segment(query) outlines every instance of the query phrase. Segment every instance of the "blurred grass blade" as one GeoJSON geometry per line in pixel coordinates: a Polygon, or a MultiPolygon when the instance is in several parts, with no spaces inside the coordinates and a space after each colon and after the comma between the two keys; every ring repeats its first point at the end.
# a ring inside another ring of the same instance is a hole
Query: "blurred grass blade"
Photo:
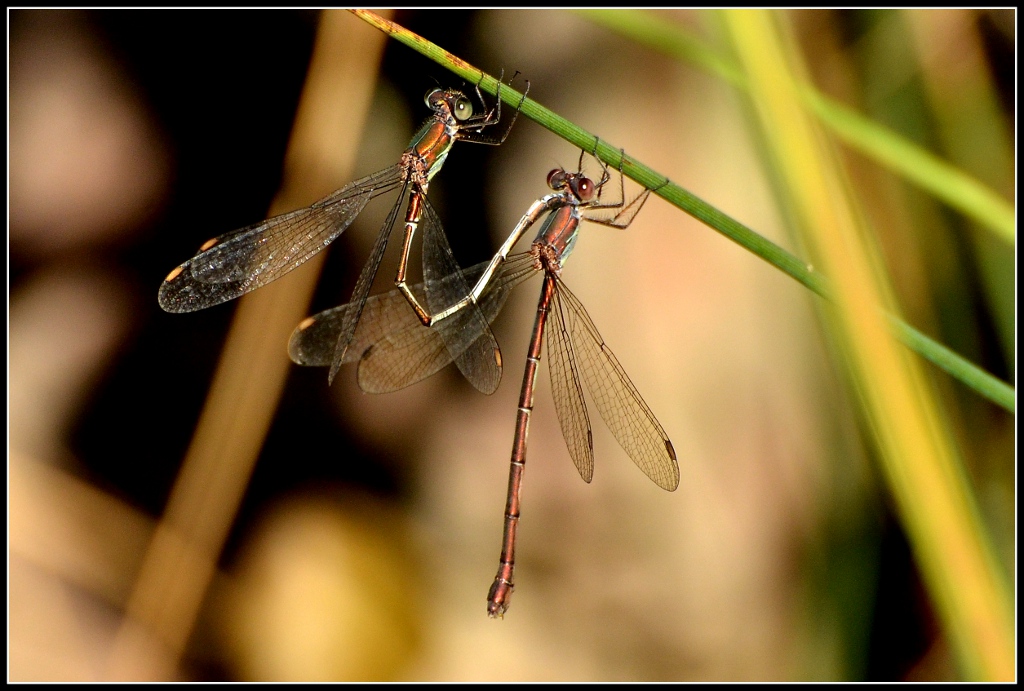
{"type": "MultiPolygon", "coordinates": [[[[595,152],[599,159],[613,167],[621,167],[623,174],[646,187],[657,190],[656,194],[763,259],[823,297],[830,297],[826,279],[797,257],[676,184],[666,181],[665,177],[627,154],[623,155],[614,145],[601,140],[595,152]]],[[[896,334],[904,344],[967,386],[1011,413],[1015,413],[1015,391],[1009,385],[915,329],[896,316],[890,316],[896,334]]],[[[497,94],[497,80],[425,39],[369,11],[351,10],[360,18],[473,84],[479,83],[482,90],[492,95],[497,94]]],[[[577,147],[590,151],[594,150],[595,136],[577,125],[562,118],[528,97],[522,104],[521,113],[577,147]]],[[[514,107],[519,105],[521,94],[510,87],[502,86],[501,93],[502,102],[514,107]]]]}
{"type": "Polygon", "coordinates": [[[892,304],[888,280],[873,247],[871,233],[858,222],[863,217],[833,151],[807,111],[799,86],[803,71],[794,48],[784,43],[772,20],[787,16],[759,10],[723,11],[721,17],[747,73],[750,95],[781,183],[780,191],[813,257],[829,276],[833,303],[825,311],[825,322],[833,333],[875,439],[887,483],[945,633],[958,656],[963,674],[969,679],[1008,681],[1015,677],[1015,651],[1011,599],[976,506],[958,454],[927,380],[914,360],[895,344],[890,328],[876,306],[892,304]]]}
{"type": "MultiPolygon", "coordinates": [[[[870,31],[896,40],[883,40],[894,56],[864,44],[856,61],[875,65],[871,70],[885,70],[893,57],[919,65],[912,90],[920,99],[921,108],[927,112],[928,131],[949,161],[1000,192],[1004,197],[1012,198],[1015,187],[1015,146],[1012,123],[1000,98],[994,63],[990,63],[985,33],[989,12],[967,8],[927,9],[879,12],[870,31]]],[[[951,224],[940,216],[936,234],[926,230],[928,237],[943,243],[942,233],[951,241],[969,243],[971,250],[963,263],[977,268],[980,289],[984,292],[990,317],[999,336],[1005,361],[1013,368],[1016,360],[1016,301],[1014,252],[977,223],[951,224]]],[[[870,98],[883,117],[904,118],[907,111],[894,100],[870,98]]],[[[948,273],[938,280],[954,286],[957,278],[948,273]]]]}
{"type": "MultiPolygon", "coordinates": [[[[191,442],[137,576],[123,620],[112,645],[107,674],[114,679],[174,679],[179,672],[176,667],[192,635],[206,593],[274,415],[291,364],[283,346],[296,323],[306,315],[323,257],[317,257],[285,278],[241,298],[191,442]],[[157,660],[170,664],[169,668],[154,669],[157,660]]],[[[306,205],[350,179],[358,141],[369,108],[384,42],[356,30],[348,15],[329,10],[320,18],[317,37],[287,151],[284,179],[268,216],[306,205]]]]}
{"type": "MultiPolygon", "coordinates": [[[[1003,241],[1015,246],[1016,225],[1013,205],[980,181],[895,132],[863,116],[806,84],[797,84],[798,95],[831,131],[848,145],[928,192],[968,217],[978,221],[1003,241]]],[[[649,12],[636,10],[579,10],[590,20],[631,39],[674,57],[688,61],[741,89],[749,89],[741,69],[700,39],[678,26],[660,19],[649,12]]]]}

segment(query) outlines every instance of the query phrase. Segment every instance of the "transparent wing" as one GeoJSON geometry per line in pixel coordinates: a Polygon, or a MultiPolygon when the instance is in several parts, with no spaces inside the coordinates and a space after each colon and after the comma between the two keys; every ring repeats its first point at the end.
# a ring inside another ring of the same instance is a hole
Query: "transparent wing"
{"type": "MultiPolygon", "coordinates": [[[[449,355],[469,382],[482,393],[491,394],[496,390],[500,382],[502,370],[499,347],[479,306],[471,304],[448,318],[434,324],[431,328],[441,336],[449,355]]],[[[424,197],[422,217],[424,289],[430,313],[436,313],[454,304],[470,293],[470,286],[454,257],[440,222],[428,200],[424,197]]]]}
{"type": "Polygon", "coordinates": [[[677,488],[679,481],[678,463],[674,449],[664,430],[600,335],[583,306],[561,280],[557,279],[556,303],[565,319],[571,342],[571,350],[578,357],[580,367],[595,406],[621,446],[637,466],[660,487],[670,491],[677,488]]]}
{"type": "Polygon", "coordinates": [[[283,214],[208,241],[197,255],[174,270],[162,284],[158,296],[159,305],[168,312],[189,312],[210,307],[235,298],[277,279],[300,265],[322,250],[344,231],[372,198],[393,190],[402,184],[403,171],[401,165],[395,165],[349,184],[306,208],[283,214]]]}
{"type": "MultiPolygon", "coordinates": [[[[343,361],[344,363],[357,362],[366,350],[390,333],[420,325],[419,320],[410,308],[404,296],[397,289],[389,292],[369,297],[365,303],[362,315],[343,361]]],[[[336,346],[351,305],[346,304],[326,310],[304,320],[293,332],[289,341],[289,355],[296,364],[307,366],[332,366],[334,359],[336,346]]]]}
{"type": "Polygon", "coordinates": [[[395,204],[379,231],[373,248],[357,280],[349,303],[350,309],[345,312],[337,342],[335,346],[334,356],[328,376],[329,385],[345,360],[356,331],[371,288],[384,256],[388,241],[410,184],[407,179],[395,204]]]}
{"type": "MultiPolygon", "coordinates": [[[[369,393],[381,393],[398,390],[415,383],[435,373],[452,361],[451,352],[437,327],[444,323],[426,328],[416,319],[414,324],[407,328],[390,330],[384,337],[377,340],[361,359],[358,372],[358,381],[361,389],[369,393]]],[[[484,325],[490,324],[497,317],[512,289],[539,271],[532,256],[527,252],[507,257],[480,299],[479,306],[484,325]]],[[[480,347],[480,352],[485,352],[484,348],[497,347],[496,342],[492,347],[489,337],[468,327],[479,327],[479,323],[471,322],[459,336],[473,348],[479,338],[487,345],[480,347]]],[[[476,282],[486,266],[486,262],[471,267],[463,272],[462,280],[476,282]]],[[[421,284],[413,287],[415,293],[424,289],[421,284]]],[[[500,358],[500,351],[495,350],[495,355],[500,358]]]]}
{"type": "MultiPolygon", "coordinates": [[[[368,298],[343,363],[360,361],[359,380],[362,389],[370,393],[381,393],[398,390],[422,380],[451,362],[451,357],[440,334],[434,328],[423,327],[398,289],[368,298]]],[[[311,366],[330,366],[334,360],[334,350],[351,305],[347,304],[321,312],[305,321],[291,334],[288,353],[296,364],[311,366]]],[[[487,324],[494,320],[514,287],[536,273],[532,257],[527,253],[510,256],[500,268],[488,291],[481,297],[480,308],[487,324]]],[[[464,270],[463,279],[475,282],[483,272],[486,262],[464,270]]],[[[410,287],[420,297],[423,293],[423,283],[410,287]]]]}
{"type": "Polygon", "coordinates": [[[439,333],[428,327],[423,326],[417,319],[417,323],[409,328],[391,332],[371,345],[360,360],[357,372],[357,382],[363,391],[369,393],[386,393],[399,390],[427,378],[453,361],[439,333]]]}
{"type": "Polygon", "coordinates": [[[584,481],[591,482],[593,475],[594,460],[592,430],[585,402],[572,340],[569,329],[572,319],[565,313],[568,308],[560,297],[557,283],[548,320],[547,349],[549,371],[554,402],[562,433],[571,457],[584,481]]]}
{"type": "MultiPolygon", "coordinates": [[[[344,359],[345,363],[358,361],[371,346],[405,331],[420,331],[413,327],[423,326],[399,290],[395,290],[369,297],[365,304],[362,316],[344,359]]],[[[334,358],[334,351],[344,323],[351,308],[351,303],[323,311],[303,321],[291,336],[289,344],[289,355],[296,364],[307,366],[330,366],[334,358]]],[[[436,341],[442,350],[444,346],[437,334],[424,327],[423,341],[436,341]]],[[[467,277],[480,276],[487,262],[469,268],[463,274],[467,277]]],[[[423,292],[423,283],[410,286],[419,298],[423,292]]]]}

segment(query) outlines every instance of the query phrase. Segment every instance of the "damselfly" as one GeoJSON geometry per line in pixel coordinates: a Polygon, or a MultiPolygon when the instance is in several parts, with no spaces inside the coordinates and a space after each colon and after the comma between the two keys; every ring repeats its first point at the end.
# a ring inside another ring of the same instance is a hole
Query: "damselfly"
{"type": "MultiPolygon", "coordinates": [[[[516,120],[519,109],[498,136],[488,136],[483,130],[501,121],[501,80],[495,106],[487,111],[478,85],[475,91],[486,112],[474,116],[472,102],[460,91],[433,89],[424,99],[433,112],[411,141],[398,164],[353,182],[304,209],[289,212],[206,241],[197,255],[173,270],[161,286],[158,298],[160,306],[168,312],[190,312],[220,304],[269,283],[301,265],[337,238],[354,220],[371,198],[399,189],[400,193],[378,234],[373,249],[356,282],[345,319],[333,345],[329,382],[333,380],[347,353],[403,202],[408,197],[403,248],[395,283],[421,323],[430,324],[431,316],[406,284],[407,264],[415,231],[422,220],[424,275],[427,286],[448,292],[442,294],[428,291],[429,303],[442,308],[469,292],[438,218],[427,199],[428,184],[443,165],[455,140],[497,145],[505,140],[516,120]]],[[[444,338],[458,328],[480,330],[479,347],[458,349],[452,356],[469,381],[484,393],[494,392],[500,380],[501,368],[498,346],[478,310],[437,332],[444,338]]]]}
{"type": "MultiPolygon", "coordinates": [[[[512,288],[541,271],[544,281],[527,359],[516,422],[499,569],[488,596],[488,613],[494,618],[506,612],[513,589],[515,539],[520,512],[520,488],[524,471],[528,428],[532,410],[535,378],[548,319],[555,321],[548,343],[549,368],[557,417],[572,460],[583,479],[589,483],[593,475],[593,437],[581,380],[586,382],[593,403],[623,449],[646,475],[669,492],[678,486],[679,472],[676,454],[668,436],[598,332],[585,309],[560,278],[561,267],[576,243],[581,219],[620,228],[628,227],[651,191],[646,190],[630,202],[600,203],[600,190],[610,177],[606,167],[597,185],[582,174],[582,153],[578,173],[557,169],[548,174],[548,184],[554,191],[532,205],[494,259],[467,269],[462,277],[477,281],[475,292],[446,311],[447,317],[428,329],[408,314],[398,290],[371,298],[345,362],[359,361],[358,380],[362,390],[378,393],[400,389],[423,379],[451,361],[451,346],[438,330],[474,304],[488,324],[496,317],[512,288]],[[508,255],[513,245],[547,211],[543,224],[529,252],[508,255]]],[[[331,365],[331,346],[353,306],[345,305],[309,317],[293,332],[288,349],[294,362],[304,365],[331,365]]],[[[467,348],[483,337],[482,332],[467,329],[459,333],[455,346],[467,348]]],[[[423,286],[414,286],[417,291],[432,292],[423,286]]]]}

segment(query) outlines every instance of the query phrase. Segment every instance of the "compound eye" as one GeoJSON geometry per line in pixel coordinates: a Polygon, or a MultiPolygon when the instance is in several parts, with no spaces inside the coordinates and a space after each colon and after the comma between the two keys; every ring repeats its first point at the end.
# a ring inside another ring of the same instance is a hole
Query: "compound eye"
{"type": "Polygon", "coordinates": [[[471,102],[466,98],[461,96],[454,100],[452,109],[454,117],[459,121],[464,121],[473,115],[473,107],[471,102]]]}
{"type": "Polygon", "coordinates": [[[566,173],[561,169],[552,169],[547,176],[547,183],[550,188],[554,190],[558,190],[562,188],[566,185],[566,173]]]}
{"type": "Polygon", "coordinates": [[[440,101],[443,95],[441,88],[434,88],[427,92],[424,98],[425,104],[432,109],[436,110],[438,102],[440,101]]]}
{"type": "Polygon", "coordinates": [[[574,182],[573,191],[581,201],[588,201],[593,198],[595,191],[595,185],[589,178],[583,177],[579,177],[574,182]]]}

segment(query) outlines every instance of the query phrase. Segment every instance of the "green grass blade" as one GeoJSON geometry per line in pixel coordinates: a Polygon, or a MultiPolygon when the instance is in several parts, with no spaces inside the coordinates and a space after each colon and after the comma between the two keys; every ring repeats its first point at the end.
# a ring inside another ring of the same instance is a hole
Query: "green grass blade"
{"type": "MultiPolygon", "coordinates": [[[[800,95],[804,102],[833,133],[848,145],[941,200],[952,208],[984,225],[1003,241],[1015,247],[1016,222],[1014,206],[983,183],[897,133],[869,119],[808,85],[802,85],[800,95]]],[[[748,88],[741,70],[732,62],[700,39],[682,28],[640,10],[579,10],[581,14],[598,24],[649,47],[681,60],[685,60],[743,90],[748,88]]]]}
{"type": "Polygon", "coordinates": [[[972,680],[1003,681],[1013,679],[1016,673],[1012,597],[997,560],[951,428],[917,362],[905,354],[886,333],[894,330],[873,311],[873,306],[891,303],[892,287],[872,241],[855,190],[846,184],[843,167],[800,95],[799,76],[806,68],[787,23],[788,16],[763,10],[723,11],[723,24],[749,77],[754,110],[766,139],[766,152],[782,183],[778,188],[810,253],[829,273],[835,308],[827,311],[824,321],[834,340],[872,434],[884,477],[947,640],[957,654],[963,675],[972,680]]]}

